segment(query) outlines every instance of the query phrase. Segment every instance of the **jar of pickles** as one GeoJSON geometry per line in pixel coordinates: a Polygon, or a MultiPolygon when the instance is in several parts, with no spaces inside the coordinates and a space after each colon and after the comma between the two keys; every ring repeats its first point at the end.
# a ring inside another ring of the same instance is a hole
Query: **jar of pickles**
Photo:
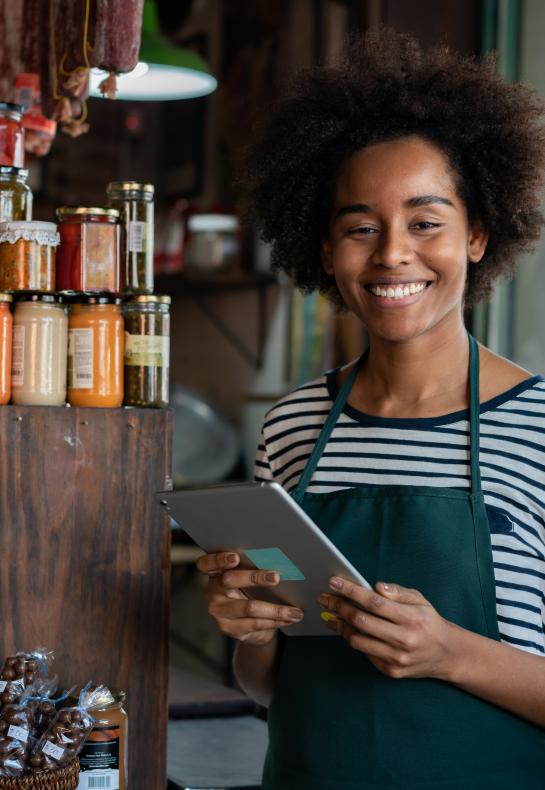
{"type": "Polygon", "coordinates": [[[32,203],[33,197],[32,192],[27,183],[28,174],[28,170],[10,166],[0,166],[0,222],[30,220],[32,217],[32,203]]]}
{"type": "Polygon", "coordinates": [[[11,394],[11,363],[12,341],[12,316],[10,310],[10,306],[12,299],[12,295],[5,293],[0,293],[0,404],[8,404],[11,394]]]}
{"type": "Polygon", "coordinates": [[[162,408],[168,406],[169,394],[169,365],[170,319],[169,313],[170,297],[155,295],[142,295],[128,298],[123,307],[125,328],[124,371],[124,385],[125,391],[124,404],[129,406],[162,408]]]}
{"type": "Polygon", "coordinates": [[[118,210],[90,207],[63,207],[56,210],[59,221],[60,245],[57,255],[57,291],[65,293],[118,294],[120,290],[119,243],[119,214],[118,210]]]}
{"type": "Polygon", "coordinates": [[[42,294],[26,294],[19,297],[16,303],[13,318],[12,361],[12,403],[19,405],[44,405],[59,406],[64,404],[66,396],[67,334],[68,319],[64,308],[54,296],[42,294]]]}
{"type": "Polygon", "coordinates": [[[72,406],[91,407],[121,407],[123,400],[123,348],[124,338],[120,299],[104,297],[88,297],[79,302],[72,304],[68,332],[68,401],[72,406]]]}
{"type": "Polygon", "coordinates": [[[154,258],[154,189],[153,185],[134,182],[111,182],[107,188],[109,205],[120,212],[120,239],[121,281],[123,292],[130,294],[152,294],[154,286],[153,273],[154,258]]]}
{"type": "Polygon", "coordinates": [[[46,222],[0,222],[0,291],[31,291],[47,293],[55,292],[55,250],[59,242],[59,235],[55,224],[46,222]]]}
{"type": "Polygon", "coordinates": [[[6,165],[21,168],[24,166],[24,130],[22,121],[23,115],[23,107],[17,104],[4,102],[0,102],[0,165],[6,165]]]}

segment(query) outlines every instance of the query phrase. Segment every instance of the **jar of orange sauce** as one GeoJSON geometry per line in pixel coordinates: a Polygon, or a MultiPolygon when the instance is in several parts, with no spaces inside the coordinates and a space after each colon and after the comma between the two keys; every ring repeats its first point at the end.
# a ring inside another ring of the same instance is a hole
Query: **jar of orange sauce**
{"type": "Polygon", "coordinates": [[[11,363],[12,341],[12,316],[10,310],[10,304],[12,300],[11,294],[4,293],[0,293],[0,404],[7,404],[11,396],[11,363]]]}
{"type": "Polygon", "coordinates": [[[72,406],[112,408],[121,407],[123,400],[123,378],[124,330],[120,299],[96,296],[82,298],[72,305],[69,321],[68,342],[68,401],[72,406]]]}

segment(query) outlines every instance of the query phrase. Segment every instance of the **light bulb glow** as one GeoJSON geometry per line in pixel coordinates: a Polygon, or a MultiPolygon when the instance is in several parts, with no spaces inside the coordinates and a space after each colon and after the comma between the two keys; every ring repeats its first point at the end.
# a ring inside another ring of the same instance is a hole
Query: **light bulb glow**
{"type": "MultiPolygon", "coordinates": [[[[126,74],[117,75],[117,89],[116,98],[124,100],[169,100],[191,98],[207,95],[215,90],[218,82],[211,75],[192,69],[139,62],[133,71],[126,74]]],[[[98,87],[101,81],[108,76],[107,72],[91,68],[89,84],[89,96],[94,97],[103,97],[98,87]]]]}

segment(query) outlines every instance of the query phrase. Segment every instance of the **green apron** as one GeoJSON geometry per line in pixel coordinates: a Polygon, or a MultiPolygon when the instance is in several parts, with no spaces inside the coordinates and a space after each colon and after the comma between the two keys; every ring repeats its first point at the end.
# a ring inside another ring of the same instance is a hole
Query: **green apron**
{"type": "MultiPolygon", "coordinates": [[[[273,701],[269,710],[269,747],[264,770],[262,790],[475,790],[536,790],[545,788],[545,733],[539,728],[510,713],[442,681],[430,679],[392,679],[379,672],[363,654],[351,649],[341,637],[284,637],[273,701]]],[[[480,480],[479,461],[479,359],[476,341],[469,337],[471,491],[429,486],[367,486],[320,494],[304,493],[351,390],[362,361],[356,366],[340,390],[293,497],[372,585],[381,580],[419,589],[443,617],[471,631],[499,641],[490,532],[480,480]]]]}

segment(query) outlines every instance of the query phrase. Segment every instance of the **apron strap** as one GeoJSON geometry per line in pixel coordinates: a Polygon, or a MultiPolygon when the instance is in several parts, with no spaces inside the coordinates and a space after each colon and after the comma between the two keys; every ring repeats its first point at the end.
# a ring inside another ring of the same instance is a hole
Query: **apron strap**
{"type": "MultiPolygon", "coordinates": [[[[369,353],[368,349],[357,361],[338,394],[306,464],[297,486],[292,495],[293,499],[300,504],[310,481],[332,432],[343,409],[362,365],[369,353]]],[[[468,333],[469,347],[469,391],[471,494],[481,494],[480,468],[479,464],[480,446],[479,356],[478,344],[472,335],[468,333]]]]}
{"type": "Polygon", "coordinates": [[[368,349],[357,361],[338,393],[334,403],[323,426],[295,490],[292,495],[293,499],[300,504],[313,474],[317,466],[323,451],[327,443],[341,413],[345,405],[353,385],[365,359],[368,355],[368,349]]]}
{"type": "Polygon", "coordinates": [[[469,389],[470,457],[471,479],[471,495],[481,494],[481,484],[479,459],[480,453],[480,400],[479,383],[480,379],[479,368],[479,351],[477,342],[473,336],[468,333],[469,343],[469,389]]]}

